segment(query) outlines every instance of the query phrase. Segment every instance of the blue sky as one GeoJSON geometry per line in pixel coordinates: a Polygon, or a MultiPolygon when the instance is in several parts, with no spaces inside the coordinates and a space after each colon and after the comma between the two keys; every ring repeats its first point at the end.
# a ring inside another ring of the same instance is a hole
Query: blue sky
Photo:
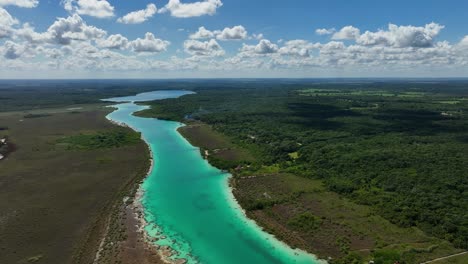
{"type": "Polygon", "coordinates": [[[468,1],[337,1],[314,1],[298,0],[294,1],[198,0],[157,0],[153,1],[107,0],[0,0],[0,78],[168,78],[191,77],[468,77],[468,1]]]}

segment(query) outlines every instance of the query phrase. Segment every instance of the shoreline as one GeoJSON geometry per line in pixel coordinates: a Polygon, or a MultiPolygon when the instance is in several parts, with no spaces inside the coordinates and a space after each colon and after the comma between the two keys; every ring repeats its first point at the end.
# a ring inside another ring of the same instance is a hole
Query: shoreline
{"type": "Polygon", "coordinates": [[[224,170],[220,169],[212,164],[209,160],[209,154],[208,150],[202,151],[202,147],[197,146],[190,141],[188,137],[181,133],[179,129],[183,127],[189,126],[190,125],[183,122],[170,120],[168,121],[176,122],[182,125],[176,128],[176,132],[186,141],[192,146],[198,148],[201,156],[207,162],[213,167],[217,169],[221,172],[225,174],[229,174],[226,185],[227,185],[227,197],[229,201],[229,205],[235,207],[235,209],[240,211],[243,216],[249,223],[254,225],[267,235],[270,238],[272,238],[277,241],[283,246],[288,248],[292,250],[294,254],[301,253],[305,254],[310,255],[314,258],[317,264],[324,264],[329,262],[322,258],[318,255],[301,248],[292,246],[278,237],[276,234],[267,231],[267,230],[264,226],[260,225],[258,221],[249,216],[246,210],[242,206],[235,194],[235,175],[231,172],[224,170]]]}
{"type": "Polygon", "coordinates": [[[324,264],[329,263],[324,259],[322,259],[317,255],[300,248],[295,248],[290,245],[284,241],[278,238],[276,235],[269,232],[261,225],[254,219],[248,216],[247,211],[242,207],[237,198],[234,191],[235,190],[234,183],[235,179],[234,175],[230,172],[220,169],[210,163],[209,158],[208,151],[202,152],[202,148],[191,143],[189,139],[182,134],[179,129],[183,127],[188,126],[188,124],[182,122],[169,120],[169,121],[176,122],[181,125],[175,129],[178,134],[186,141],[192,146],[199,149],[200,156],[211,166],[217,169],[222,173],[229,174],[226,184],[226,192],[229,203],[228,205],[233,207],[241,213],[246,220],[248,222],[261,230],[268,238],[272,238],[278,242],[281,245],[288,248],[294,252],[294,254],[303,253],[309,255],[313,257],[317,264],[324,264]]]}
{"type": "MultiPolygon", "coordinates": [[[[150,164],[144,177],[137,183],[133,185],[137,191],[129,197],[127,196],[128,199],[132,199],[132,203],[122,208],[131,210],[131,215],[136,223],[136,235],[143,240],[143,242],[151,251],[155,252],[163,263],[170,264],[184,264],[188,260],[182,259],[173,260],[169,258],[173,255],[174,250],[168,246],[160,246],[154,243],[159,239],[157,238],[149,236],[145,229],[149,225],[144,216],[144,208],[142,200],[144,196],[143,183],[149,177],[153,170],[155,165],[154,158],[154,154],[151,149],[149,142],[141,134],[141,139],[147,147],[150,158],[149,160],[150,164]]],[[[106,119],[110,122],[116,125],[129,128],[136,132],[140,132],[138,130],[123,122],[119,122],[111,119],[106,116],[106,119]]],[[[94,263],[98,264],[99,254],[101,251],[107,235],[107,231],[103,238],[99,249],[98,249],[94,263]]],[[[119,110],[112,105],[107,107],[115,108],[114,111],[119,110]]],[[[109,226],[108,222],[107,229],[109,226]]]]}
{"type": "MultiPolygon", "coordinates": [[[[167,246],[159,246],[154,243],[158,240],[158,238],[149,236],[145,229],[149,225],[144,216],[144,207],[142,201],[144,195],[144,191],[142,187],[143,182],[149,177],[154,168],[154,154],[151,150],[150,144],[142,135],[142,139],[148,147],[150,154],[150,166],[146,175],[138,185],[136,193],[132,196],[133,200],[131,204],[132,214],[137,224],[137,232],[139,236],[150,249],[158,254],[163,263],[174,264],[183,264],[187,262],[187,260],[182,258],[173,260],[169,258],[176,252],[171,247],[167,246]]],[[[228,201],[228,205],[237,210],[242,217],[245,218],[246,224],[252,225],[252,228],[258,228],[259,231],[264,233],[264,236],[268,239],[273,239],[281,246],[286,248],[296,255],[300,254],[309,255],[312,262],[320,264],[327,263],[327,261],[319,258],[317,255],[310,253],[302,249],[293,247],[278,238],[276,235],[269,232],[254,219],[250,218],[235,196],[233,182],[235,180],[233,174],[229,172],[220,169],[211,164],[207,155],[203,155],[200,150],[200,156],[211,166],[223,173],[229,174],[229,176],[226,180],[225,185],[226,197],[228,201]]],[[[182,127],[187,126],[184,122],[171,121],[180,124],[173,130],[190,145],[201,150],[201,148],[192,144],[179,130],[182,127]]],[[[109,121],[117,125],[127,127],[138,132],[138,130],[122,122],[115,121],[108,118],[109,121]]]]}
{"type": "Polygon", "coordinates": [[[324,264],[328,263],[326,260],[319,258],[319,256],[315,254],[309,252],[303,249],[297,247],[295,248],[290,245],[277,237],[278,236],[274,234],[269,232],[261,225],[256,220],[249,217],[246,210],[242,207],[234,193],[235,188],[233,185],[233,181],[235,180],[233,175],[231,175],[228,179],[228,189],[234,206],[239,210],[240,210],[246,219],[251,222],[259,228],[261,229],[261,231],[278,241],[278,242],[284,246],[286,246],[295,252],[296,255],[299,252],[304,253],[310,255],[314,257],[317,264],[324,264]]]}

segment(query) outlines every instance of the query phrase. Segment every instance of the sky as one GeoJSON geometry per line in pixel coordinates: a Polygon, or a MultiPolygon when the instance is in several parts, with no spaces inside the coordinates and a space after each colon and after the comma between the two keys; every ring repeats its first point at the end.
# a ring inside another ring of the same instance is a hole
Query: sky
{"type": "Polygon", "coordinates": [[[296,0],[286,1],[264,0],[53,0],[0,0],[0,79],[105,78],[244,78],[395,77],[468,77],[468,0],[425,1],[317,0],[296,0]]]}

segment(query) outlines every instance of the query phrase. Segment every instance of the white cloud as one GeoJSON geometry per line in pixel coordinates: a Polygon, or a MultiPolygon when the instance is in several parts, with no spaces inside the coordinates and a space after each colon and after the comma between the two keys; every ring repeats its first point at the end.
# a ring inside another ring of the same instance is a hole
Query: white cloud
{"type": "Polygon", "coordinates": [[[165,12],[170,12],[171,15],[175,17],[184,18],[193,17],[197,17],[205,15],[215,15],[217,8],[221,7],[224,4],[219,0],[206,0],[197,2],[189,3],[181,3],[180,0],[169,0],[168,4],[158,12],[164,13],[165,12]]]}
{"type": "Polygon", "coordinates": [[[265,36],[261,33],[259,34],[254,34],[253,33],[252,38],[259,40],[263,39],[264,37],[265,36]]]}
{"type": "MultiPolygon", "coordinates": [[[[44,32],[38,32],[28,23],[22,24],[0,7],[0,30],[7,39],[0,43],[0,76],[21,76],[24,72],[50,74],[69,72],[69,77],[75,76],[78,71],[87,72],[92,76],[98,71],[123,76],[132,72],[153,74],[157,71],[176,77],[185,70],[196,73],[203,72],[209,76],[228,76],[233,73],[237,76],[250,76],[266,74],[271,76],[306,76],[320,72],[327,74],[338,71],[346,76],[392,75],[433,72],[464,76],[468,70],[468,36],[463,37],[456,43],[436,40],[443,26],[433,23],[421,26],[405,26],[389,25],[388,29],[369,31],[363,34],[350,34],[358,37],[352,41],[331,41],[320,43],[315,43],[299,39],[274,42],[262,38],[254,45],[243,44],[235,56],[227,56],[218,42],[224,30],[210,31],[202,26],[183,43],[185,53],[192,56],[179,55],[180,51],[168,59],[155,60],[153,56],[142,56],[126,50],[133,51],[137,53],[152,52],[156,53],[166,51],[170,45],[168,41],[157,39],[152,33],[147,33],[144,38],[131,41],[121,34],[108,35],[106,31],[88,24],[77,14],[64,18],[59,18],[44,32]],[[10,75],[16,71],[18,75],[10,75]]],[[[235,39],[238,34],[233,29],[234,33],[225,35],[225,39],[235,39]]],[[[254,36],[246,34],[245,39],[253,40],[254,36]]]]}
{"type": "Polygon", "coordinates": [[[113,49],[122,49],[126,48],[129,41],[128,40],[128,39],[120,34],[114,34],[116,35],[111,35],[106,39],[97,39],[96,42],[98,46],[102,48],[113,49]]]}
{"type": "MultiPolygon", "coordinates": [[[[227,27],[222,30],[219,30],[211,31],[202,26],[198,30],[198,31],[194,33],[189,36],[190,39],[203,39],[216,38],[216,39],[225,41],[230,40],[240,40],[248,38],[248,34],[246,30],[243,26],[240,25],[230,28],[227,27]]],[[[260,36],[263,37],[263,35],[260,36]]]]}
{"type": "Polygon", "coordinates": [[[316,49],[321,45],[317,44],[312,44],[305,40],[292,40],[285,43],[284,46],[279,49],[279,53],[283,55],[288,55],[302,57],[309,57],[310,55],[309,51],[313,49],[316,49]]]}
{"type": "Polygon", "coordinates": [[[35,51],[38,53],[42,53],[43,54],[47,57],[53,59],[57,59],[62,58],[65,54],[65,52],[63,50],[55,48],[49,48],[42,46],[38,46],[35,51]]]}
{"type": "Polygon", "coordinates": [[[256,45],[249,45],[243,44],[243,46],[241,49],[241,53],[243,53],[243,55],[262,54],[271,54],[275,53],[279,51],[278,45],[274,44],[270,41],[265,39],[263,39],[256,45]]]}
{"type": "Polygon", "coordinates": [[[31,43],[53,43],[63,45],[68,45],[72,43],[72,41],[82,41],[99,39],[106,36],[107,32],[101,29],[86,24],[79,15],[75,14],[67,18],[59,18],[48,28],[46,32],[40,33],[35,32],[33,28],[29,24],[25,24],[22,29],[16,31],[16,36],[23,38],[31,43]]]}
{"type": "Polygon", "coordinates": [[[19,21],[13,17],[4,9],[0,7],[0,26],[8,26],[8,27],[19,23],[19,21]]]}
{"type": "Polygon", "coordinates": [[[93,26],[89,26],[84,22],[80,16],[76,14],[67,18],[58,18],[48,29],[46,33],[51,39],[60,44],[70,44],[71,40],[76,40],[80,41],[87,40],[102,38],[107,34],[104,30],[97,28],[93,26]]]}
{"type": "Polygon", "coordinates": [[[352,40],[357,39],[360,35],[360,31],[359,29],[352,26],[345,26],[339,31],[333,34],[332,39],[335,40],[352,40]]]}
{"type": "Polygon", "coordinates": [[[213,38],[215,36],[213,32],[209,30],[202,26],[203,27],[199,27],[198,31],[194,33],[189,36],[190,39],[202,39],[213,38]]]}
{"type": "Polygon", "coordinates": [[[45,43],[51,41],[52,37],[49,33],[45,32],[43,33],[39,33],[35,32],[35,30],[29,23],[25,23],[22,28],[16,30],[15,32],[15,36],[26,40],[27,42],[35,44],[41,43],[45,43]]]}
{"type": "Polygon", "coordinates": [[[329,54],[334,55],[341,51],[345,50],[346,46],[343,42],[333,41],[320,45],[319,49],[321,55],[325,54],[329,54]]]}
{"type": "Polygon", "coordinates": [[[11,32],[13,31],[12,26],[13,26],[19,23],[19,21],[15,18],[10,15],[6,10],[0,7],[0,39],[6,37],[10,36],[11,32]]]}
{"type": "Polygon", "coordinates": [[[4,6],[11,5],[26,8],[32,8],[37,7],[38,3],[39,5],[39,0],[0,0],[0,6],[4,6]]]}
{"type": "Polygon", "coordinates": [[[144,39],[139,38],[135,40],[130,42],[129,45],[134,52],[140,52],[157,53],[162,52],[167,50],[167,48],[170,44],[170,42],[165,40],[157,39],[152,33],[148,32],[147,32],[144,39]]]}
{"type": "Polygon", "coordinates": [[[216,32],[216,38],[219,40],[239,40],[246,39],[248,34],[244,27],[240,25],[230,28],[226,28],[219,32],[216,32]]]}
{"type": "Polygon", "coordinates": [[[316,29],[316,34],[321,35],[330,35],[336,32],[336,29],[335,28],[325,29],[327,28],[323,28],[319,29],[316,29]]]}
{"type": "Polygon", "coordinates": [[[388,31],[381,30],[374,32],[367,31],[357,39],[357,43],[364,45],[378,45],[400,47],[429,47],[433,45],[433,40],[440,32],[445,27],[436,23],[425,24],[425,27],[405,26],[398,26],[393,24],[389,24],[388,31]]]}
{"type": "Polygon", "coordinates": [[[184,48],[185,52],[191,55],[198,56],[223,56],[225,53],[221,46],[218,44],[216,40],[212,39],[211,40],[203,42],[202,41],[192,40],[186,40],[184,43],[184,48]]]}
{"type": "Polygon", "coordinates": [[[149,3],[145,9],[129,13],[122,17],[117,20],[119,23],[130,24],[137,24],[142,23],[146,21],[157,13],[157,8],[155,4],[149,3]]]}
{"type": "Polygon", "coordinates": [[[74,13],[81,15],[85,15],[100,18],[108,18],[114,16],[114,7],[106,0],[63,0],[62,2],[64,6],[65,10],[74,13]]]}
{"type": "Polygon", "coordinates": [[[466,36],[461,40],[459,44],[463,46],[464,46],[468,47],[468,35],[466,36]]]}
{"type": "Polygon", "coordinates": [[[18,58],[22,56],[26,51],[26,46],[15,43],[11,41],[6,41],[3,47],[2,48],[3,57],[7,59],[13,60],[18,58]]]}

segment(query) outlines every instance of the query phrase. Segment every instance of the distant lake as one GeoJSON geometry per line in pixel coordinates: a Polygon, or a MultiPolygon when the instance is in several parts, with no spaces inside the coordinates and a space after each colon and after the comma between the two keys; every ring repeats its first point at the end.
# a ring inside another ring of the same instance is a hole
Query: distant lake
{"type": "Polygon", "coordinates": [[[190,91],[174,90],[168,90],[166,91],[162,90],[160,91],[156,91],[141,93],[133,96],[119,97],[110,98],[106,99],[102,99],[102,101],[121,102],[139,102],[150,101],[166,99],[173,98],[177,98],[183,95],[191,94],[195,93],[190,91]]]}
{"type": "Polygon", "coordinates": [[[189,263],[228,264],[305,263],[309,264],[320,263],[314,256],[298,250],[294,250],[265,232],[245,216],[233,196],[228,184],[229,175],[210,165],[201,155],[199,149],[194,147],[175,130],[184,125],[176,122],[147,118],[134,117],[133,113],[148,108],[132,102],[174,98],[193,93],[188,91],[157,91],[133,96],[105,99],[105,101],[126,102],[114,106],[118,109],[108,115],[108,119],[127,124],[141,133],[149,145],[154,157],[154,168],[143,184],[144,195],[142,201],[145,219],[149,224],[146,228],[147,234],[158,239],[155,243],[161,246],[169,246],[177,252],[172,258],[176,259],[185,258],[189,263]]]}

